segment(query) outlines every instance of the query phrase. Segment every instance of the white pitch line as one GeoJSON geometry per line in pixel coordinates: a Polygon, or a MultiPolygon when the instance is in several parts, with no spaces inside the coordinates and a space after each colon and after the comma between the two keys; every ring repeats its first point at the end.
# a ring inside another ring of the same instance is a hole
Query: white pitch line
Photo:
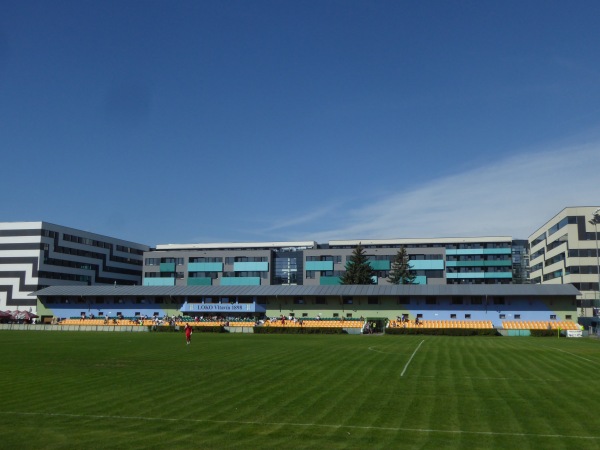
{"type": "Polygon", "coordinates": [[[422,340],[417,347],[409,359],[400,375],[402,377],[406,371],[409,365],[416,353],[419,349],[422,344],[423,344],[424,340],[422,340]]]}
{"type": "Polygon", "coordinates": [[[566,353],[570,355],[584,360],[590,362],[594,363],[597,361],[590,360],[586,358],[580,356],[564,350],[552,347],[547,347],[549,348],[566,353]]]}
{"type": "Polygon", "coordinates": [[[320,424],[316,423],[272,422],[222,420],[202,419],[168,418],[133,416],[95,415],[58,413],[28,412],[5,411],[0,411],[0,414],[12,415],[29,416],[61,417],[70,418],[96,419],[148,421],[206,423],[237,425],[279,426],[311,427],[384,431],[403,432],[432,433],[457,434],[500,436],[534,437],[547,438],[562,438],[575,439],[598,440],[600,436],[563,435],[559,434],[546,434],[479,431],[408,428],[350,425],[320,424]]]}

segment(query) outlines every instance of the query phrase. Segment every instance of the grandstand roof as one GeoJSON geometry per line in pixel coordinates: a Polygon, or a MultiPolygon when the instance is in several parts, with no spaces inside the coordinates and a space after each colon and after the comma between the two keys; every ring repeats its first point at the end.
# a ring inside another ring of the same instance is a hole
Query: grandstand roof
{"type": "Polygon", "coordinates": [[[581,293],[572,285],[506,284],[452,285],[415,285],[338,285],[324,286],[277,285],[259,286],[135,286],[117,285],[73,286],[51,286],[29,294],[41,297],[50,296],[95,296],[99,297],[130,296],[140,297],[149,296],[190,297],[196,296],[211,297],[260,296],[291,296],[295,297],[308,296],[487,296],[576,296],[581,293]]]}

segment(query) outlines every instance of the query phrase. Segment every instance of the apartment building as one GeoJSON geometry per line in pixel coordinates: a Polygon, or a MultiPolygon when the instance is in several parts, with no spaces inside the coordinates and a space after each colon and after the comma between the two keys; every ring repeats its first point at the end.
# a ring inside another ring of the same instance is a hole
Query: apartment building
{"type": "Polygon", "coordinates": [[[547,284],[571,284],[581,292],[580,303],[582,315],[591,316],[591,310],[600,298],[599,263],[600,256],[598,251],[599,239],[598,227],[599,223],[595,223],[594,217],[598,218],[598,206],[588,206],[584,207],[566,207],[529,236],[528,240],[530,248],[530,279],[532,283],[547,284]]]}
{"type": "Polygon", "coordinates": [[[108,284],[127,285],[142,284],[143,253],[149,250],[149,246],[45,222],[2,222],[0,226],[0,310],[13,309],[36,308],[37,300],[31,293],[45,287],[56,285],[85,285],[108,284]]]}
{"type": "Polygon", "coordinates": [[[480,237],[472,238],[401,239],[379,240],[333,240],[323,245],[313,241],[286,242],[186,244],[173,244],[159,245],[144,254],[144,286],[181,286],[204,285],[222,286],[297,285],[313,286],[338,284],[347,263],[357,245],[362,245],[375,272],[375,284],[386,285],[392,261],[402,246],[406,249],[417,284],[511,284],[515,264],[522,264],[521,259],[515,262],[513,256],[513,241],[511,237],[480,237]]]}

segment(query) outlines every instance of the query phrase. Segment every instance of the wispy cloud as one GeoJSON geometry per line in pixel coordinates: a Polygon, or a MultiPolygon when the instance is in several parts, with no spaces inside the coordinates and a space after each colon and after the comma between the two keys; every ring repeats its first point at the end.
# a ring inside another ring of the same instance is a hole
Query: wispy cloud
{"type": "Polygon", "coordinates": [[[332,215],[336,209],[336,206],[321,206],[314,210],[309,211],[302,215],[278,222],[266,228],[263,232],[271,232],[289,228],[294,226],[307,224],[313,222],[318,219],[332,215]]]}
{"type": "MultiPolygon", "coordinates": [[[[292,239],[309,239],[324,243],[331,239],[410,238],[481,236],[511,236],[515,238],[526,238],[566,206],[600,206],[600,142],[591,144],[566,146],[545,151],[531,151],[507,158],[473,169],[442,178],[416,188],[395,193],[376,201],[343,211],[324,208],[288,221],[289,227],[287,231],[292,239]],[[330,229],[318,229],[318,224],[310,224],[311,218],[318,218],[319,223],[344,224],[330,229]],[[294,229],[296,224],[302,224],[303,230],[294,229]]],[[[285,233],[285,224],[280,224],[279,231],[285,233]]]]}

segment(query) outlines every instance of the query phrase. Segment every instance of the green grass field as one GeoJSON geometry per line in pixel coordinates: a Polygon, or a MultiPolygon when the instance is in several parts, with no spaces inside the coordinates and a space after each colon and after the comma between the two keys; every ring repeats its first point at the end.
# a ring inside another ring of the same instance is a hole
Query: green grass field
{"type": "Polygon", "coordinates": [[[558,449],[600,449],[600,381],[600,341],[587,339],[404,336],[194,334],[192,346],[185,346],[184,334],[0,331],[0,346],[3,357],[0,372],[0,448],[188,448],[217,449],[234,448],[312,448],[558,449]]]}

